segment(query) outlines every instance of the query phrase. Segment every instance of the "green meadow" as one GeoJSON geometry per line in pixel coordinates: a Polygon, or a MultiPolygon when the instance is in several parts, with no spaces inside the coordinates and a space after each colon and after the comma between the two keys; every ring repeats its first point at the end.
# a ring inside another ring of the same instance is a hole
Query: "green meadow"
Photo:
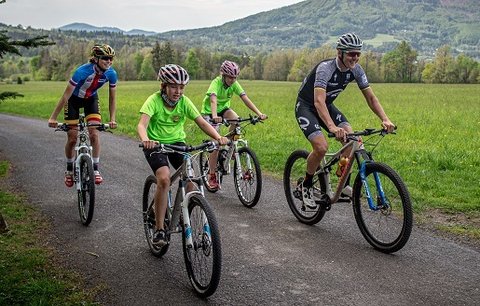
{"type": "MultiPolygon", "coordinates": [[[[406,183],[412,196],[416,213],[434,208],[449,213],[462,213],[477,217],[480,210],[480,149],[479,133],[480,123],[480,85],[410,84],[372,84],[373,88],[390,118],[398,127],[397,135],[386,136],[375,151],[374,158],[388,164],[398,171],[406,183]]],[[[285,162],[290,152],[298,148],[310,149],[294,119],[294,106],[299,83],[293,82],[241,81],[242,85],[251,99],[270,118],[262,124],[247,127],[245,137],[258,156],[264,172],[281,180],[285,162]]],[[[23,98],[8,100],[0,104],[0,112],[45,119],[45,123],[65,88],[67,82],[28,82],[21,85],[0,85],[0,91],[14,91],[24,94],[23,98]]],[[[136,127],[139,117],[138,111],[147,97],[159,88],[159,82],[120,82],[117,91],[117,121],[120,127],[113,133],[126,134],[136,139],[136,127]]],[[[351,84],[335,103],[343,112],[356,130],[380,126],[380,121],[369,109],[356,85],[351,84]]],[[[193,81],[187,86],[185,94],[199,107],[210,81],[193,81]]],[[[207,138],[191,121],[187,126],[188,141],[194,144],[207,138]]],[[[239,98],[234,98],[232,108],[241,116],[248,116],[249,112],[239,98]]],[[[108,120],[107,88],[100,89],[102,113],[108,120]]],[[[331,139],[331,148],[338,148],[338,144],[331,139]]],[[[61,113],[58,120],[62,121],[63,117],[61,113]]],[[[269,195],[266,189],[264,195],[269,195]]]]}

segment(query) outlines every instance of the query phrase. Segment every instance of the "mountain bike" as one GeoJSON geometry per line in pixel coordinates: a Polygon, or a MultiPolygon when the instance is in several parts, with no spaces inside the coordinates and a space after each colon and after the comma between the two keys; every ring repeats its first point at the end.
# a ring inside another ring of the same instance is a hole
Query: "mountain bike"
{"type": "MultiPolygon", "coordinates": [[[[352,199],[353,209],[356,222],[364,238],[376,249],[385,253],[391,253],[400,250],[407,242],[411,233],[413,221],[411,199],[407,188],[399,175],[388,164],[373,161],[373,152],[380,142],[387,134],[386,130],[376,129],[367,129],[346,135],[348,142],[336,152],[328,152],[314,175],[313,196],[317,205],[315,209],[308,208],[302,201],[302,184],[306,170],[306,160],[309,154],[306,150],[295,150],[288,158],[285,166],[283,180],[285,193],[289,207],[300,222],[310,225],[318,223],[330,209],[333,203],[337,203],[350,175],[355,162],[359,171],[354,180],[352,199]],[[351,150],[348,161],[338,178],[332,170],[347,150],[351,150]],[[370,136],[367,140],[363,141],[361,136],[370,136]]],[[[328,137],[335,137],[330,132],[328,137]]]]}
{"type": "MultiPolygon", "coordinates": [[[[252,117],[250,114],[249,118],[239,118],[230,120],[224,119],[223,124],[228,127],[233,124],[234,128],[224,136],[232,140],[228,145],[222,147],[219,151],[215,172],[220,188],[222,183],[225,175],[232,173],[231,165],[231,161],[234,160],[233,168],[234,186],[237,194],[242,204],[249,208],[253,208],[258,202],[261,196],[262,184],[262,175],[259,161],[254,151],[248,146],[248,142],[245,138],[245,127],[250,124],[254,125],[259,122],[262,122],[259,117],[252,117]]],[[[200,164],[205,186],[208,191],[213,193],[219,190],[219,188],[212,188],[208,185],[209,161],[209,154],[204,152],[200,154],[200,164]]]]}
{"type": "Polygon", "coordinates": [[[144,183],[143,196],[143,220],[146,237],[151,252],[154,256],[161,257],[168,251],[171,234],[183,232],[182,239],[184,258],[189,279],[196,293],[202,297],[208,297],[215,292],[220,281],[222,256],[221,251],[221,241],[217,221],[213,209],[204,197],[203,179],[195,175],[193,163],[199,152],[216,150],[216,143],[209,141],[197,146],[181,146],[166,144],[160,144],[155,147],[155,153],[181,153],[184,157],[183,163],[171,176],[171,183],[168,195],[168,207],[164,222],[166,229],[167,244],[163,246],[154,245],[152,240],[155,230],[155,220],[154,199],[157,183],[155,175],[149,175],[144,183]],[[197,189],[193,191],[186,191],[187,183],[194,183],[197,189]],[[172,200],[173,188],[175,181],[179,181],[175,197],[172,200]]]}
{"type": "Polygon", "coordinates": [[[73,125],[65,123],[58,123],[57,127],[54,131],[62,131],[67,132],[72,129],[78,129],[78,139],[75,148],[75,156],[73,176],[77,192],[78,209],[79,211],[80,219],[83,225],[88,226],[92,221],[95,203],[95,178],[92,155],[92,147],[90,144],[88,129],[91,128],[95,128],[100,131],[105,131],[109,128],[109,124],[97,123],[87,123],[83,114],[80,114],[78,124],[73,125]]]}

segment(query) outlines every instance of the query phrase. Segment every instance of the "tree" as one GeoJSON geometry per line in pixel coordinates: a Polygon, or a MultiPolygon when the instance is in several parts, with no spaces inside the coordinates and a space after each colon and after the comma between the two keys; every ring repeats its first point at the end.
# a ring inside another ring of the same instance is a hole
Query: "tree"
{"type": "Polygon", "coordinates": [[[151,52],[152,56],[152,64],[154,71],[159,71],[160,67],[162,67],[162,54],[160,45],[157,40],[151,52]]]}
{"type": "Polygon", "coordinates": [[[145,56],[141,66],[140,71],[138,77],[139,80],[154,80],[157,73],[153,68],[151,64],[152,62],[152,56],[153,55],[149,54],[145,56]]]}
{"type": "Polygon", "coordinates": [[[186,70],[187,70],[191,78],[192,79],[196,79],[198,74],[200,65],[199,60],[194,49],[190,49],[185,60],[184,66],[186,70]]]}
{"type": "MultiPolygon", "coordinates": [[[[21,41],[13,40],[12,42],[6,34],[7,31],[0,31],[0,58],[1,60],[6,53],[15,54],[21,56],[21,54],[17,47],[30,48],[40,46],[51,45],[55,43],[44,40],[48,36],[40,36],[21,41]]],[[[0,92],[0,103],[9,98],[14,98],[24,96],[20,94],[15,92],[0,92]]],[[[2,214],[0,212],[0,232],[8,231],[8,227],[4,219],[2,214]]],[[[5,3],[7,0],[0,0],[0,4],[5,3]]]]}
{"type": "Polygon", "coordinates": [[[415,71],[416,69],[415,65],[417,57],[417,52],[411,48],[411,46],[407,42],[403,41],[394,49],[390,52],[386,53],[382,59],[382,62],[384,66],[385,81],[390,82],[412,82],[415,75],[415,71]]]}

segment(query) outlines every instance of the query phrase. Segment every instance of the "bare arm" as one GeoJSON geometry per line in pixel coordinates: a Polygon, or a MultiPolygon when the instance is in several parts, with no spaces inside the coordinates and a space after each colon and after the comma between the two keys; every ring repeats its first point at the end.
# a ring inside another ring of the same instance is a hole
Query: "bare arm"
{"type": "Polygon", "coordinates": [[[110,128],[114,128],[113,129],[117,127],[116,118],[116,87],[110,87],[109,90],[109,104],[110,120],[109,122],[110,128]]]}
{"type": "Polygon", "coordinates": [[[266,115],[259,111],[259,110],[255,105],[249,98],[246,94],[245,94],[240,97],[241,99],[249,109],[257,114],[258,117],[263,120],[267,119],[267,115],[266,115]]]}
{"type": "Polygon", "coordinates": [[[220,123],[222,118],[218,117],[217,110],[217,97],[215,94],[211,94],[210,97],[210,104],[212,121],[216,123],[220,123]]]}
{"type": "Polygon", "coordinates": [[[392,132],[393,131],[395,126],[390,120],[384,111],[378,99],[375,95],[373,91],[373,90],[369,87],[362,91],[367,103],[370,108],[382,121],[382,127],[388,131],[388,132],[392,132]]]}
{"type": "Polygon", "coordinates": [[[147,133],[147,128],[149,124],[150,118],[151,117],[146,114],[141,114],[141,116],[139,122],[137,126],[137,132],[141,141],[142,141],[144,148],[148,149],[152,149],[157,143],[158,142],[149,139],[147,133]]]}
{"type": "Polygon", "coordinates": [[[75,88],[76,87],[69,83],[68,84],[62,96],[58,102],[51,115],[48,121],[49,126],[52,127],[56,127],[57,125],[57,118],[59,113],[60,113],[71,96],[75,88]]]}
{"type": "Polygon", "coordinates": [[[346,137],[346,132],[343,128],[337,127],[331,118],[328,110],[326,104],[326,91],[321,88],[314,88],[314,104],[319,116],[328,128],[329,132],[334,133],[337,140],[341,140],[345,141],[346,137]]]}

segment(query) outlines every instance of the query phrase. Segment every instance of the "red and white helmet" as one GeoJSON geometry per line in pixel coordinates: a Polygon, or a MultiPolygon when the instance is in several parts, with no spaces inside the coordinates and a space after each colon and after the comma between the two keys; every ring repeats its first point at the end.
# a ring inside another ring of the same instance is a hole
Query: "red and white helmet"
{"type": "Polygon", "coordinates": [[[226,61],[223,62],[221,66],[220,71],[222,74],[223,75],[232,77],[236,77],[239,75],[240,71],[239,66],[234,62],[226,60],[226,61]]]}
{"type": "Polygon", "coordinates": [[[168,64],[162,67],[161,67],[158,73],[158,80],[164,83],[172,84],[185,85],[189,82],[189,76],[186,70],[182,67],[178,65],[174,64],[168,64]]]}

